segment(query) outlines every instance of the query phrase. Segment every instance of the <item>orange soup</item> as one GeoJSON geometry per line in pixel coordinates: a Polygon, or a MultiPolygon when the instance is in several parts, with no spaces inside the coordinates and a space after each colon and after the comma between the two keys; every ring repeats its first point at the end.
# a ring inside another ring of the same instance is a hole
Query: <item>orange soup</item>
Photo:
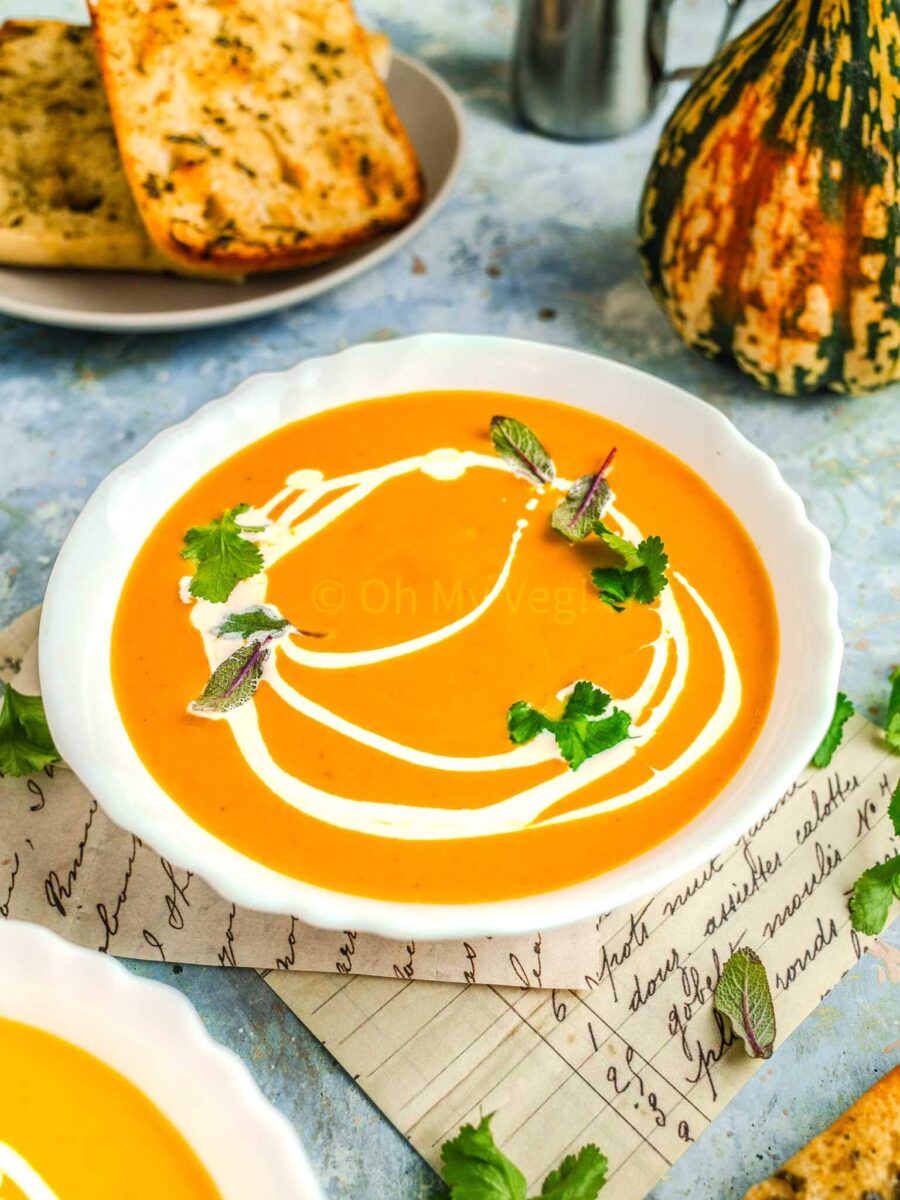
{"type": "Polygon", "coordinates": [[[777,664],[778,630],[771,586],[755,547],[734,514],[692,470],[653,442],[591,413],[535,398],[474,392],[441,392],[370,400],[309,416],[250,445],[202,478],[158,523],[139,553],[121,594],[113,633],[112,668],[117,702],[130,738],[152,777],[193,819],[216,837],[271,868],[328,889],[393,900],[458,903],[520,897],[602,874],[671,836],[714,799],[750,752],[768,711],[777,664]],[[489,430],[494,415],[505,414],[531,429],[554,460],[547,473],[497,452],[489,430]],[[603,525],[578,541],[554,527],[553,513],[581,477],[603,525]],[[667,558],[662,592],[647,595],[640,573],[650,537],[661,538],[667,558]],[[599,492],[595,472],[616,448],[599,492]]]}
{"type": "Polygon", "coordinates": [[[0,1017],[0,1061],[3,1065],[3,1086],[0,1090],[0,1200],[99,1200],[104,1197],[137,1200],[216,1200],[221,1196],[201,1163],[176,1129],[134,1085],[87,1052],[45,1031],[0,1017]]]}

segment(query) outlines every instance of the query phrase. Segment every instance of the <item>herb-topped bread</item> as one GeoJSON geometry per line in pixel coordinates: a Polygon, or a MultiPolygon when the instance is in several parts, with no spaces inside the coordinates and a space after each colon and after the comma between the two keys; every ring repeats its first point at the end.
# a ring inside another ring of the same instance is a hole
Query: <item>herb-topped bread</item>
{"type": "Polygon", "coordinates": [[[357,22],[349,0],[174,0],[151,4],[143,0],[91,0],[100,60],[124,166],[146,227],[163,253],[185,264],[237,272],[273,270],[318,261],[409,221],[422,203],[422,182],[416,156],[371,62],[365,34],[357,22]]]}
{"type": "Polygon", "coordinates": [[[745,1200],[896,1200],[900,1195],[900,1067],[896,1067],[877,1083],[827,1129],[813,1139],[768,1180],[753,1187],[746,1193],[745,1200]]]}
{"type": "Polygon", "coordinates": [[[90,30],[52,21],[7,21],[0,29],[0,262],[26,265],[162,270],[170,265],[147,235],[122,169],[90,30]]]}

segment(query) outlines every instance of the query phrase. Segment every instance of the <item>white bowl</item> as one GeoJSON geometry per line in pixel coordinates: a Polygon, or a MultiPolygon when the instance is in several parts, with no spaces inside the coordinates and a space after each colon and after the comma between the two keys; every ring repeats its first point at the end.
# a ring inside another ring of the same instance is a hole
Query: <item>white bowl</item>
{"type": "Polygon", "coordinates": [[[570,922],[610,909],[660,889],[730,845],[769,809],[807,764],[831,717],[841,655],[836,595],[828,577],[830,551],[824,536],[807,521],[801,500],[785,483],[771,460],[752,445],[715,409],[666,382],[599,357],[552,346],[501,338],[431,334],[361,346],[327,357],[308,360],[283,373],[258,375],[155,439],[101,484],[74,525],[61,551],[49,584],[41,623],[40,670],[49,723],[61,754],[113,818],[181,866],[195,870],[230,900],[263,911],[294,914],[315,925],[369,931],[392,937],[428,938],[521,932],[570,922]],[[120,590],[137,551],[163,514],[203,475],[243,446],[298,418],[363,398],[430,389],[478,389],[550,398],[603,414],[666,447],[704,478],[740,518],[762,556],[773,585],[782,639],[771,712],[750,755],[716,800],[665,843],[590,881],[523,899],[463,905],[388,902],[328,891],[271,870],[216,839],[192,820],[158,785],[135,754],[116,706],[109,669],[111,632],[120,590]]]}
{"type": "MultiPolygon", "coordinates": [[[[256,1195],[271,1200],[322,1200],[308,1160],[288,1121],[265,1100],[238,1055],[212,1041],[190,1003],[181,994],[162,984],[137,978],[111,958],[72,946],[45,929],[14,921],[0,921],[0,1016],[47,1031],[87,1051],[135,1084],[180,1132],[209,1173],[224,1200],[245,1200],[256,1195]]],[[[53,1080],[46,1080],[49,1097],[53,1094],[53,1080]]]]}

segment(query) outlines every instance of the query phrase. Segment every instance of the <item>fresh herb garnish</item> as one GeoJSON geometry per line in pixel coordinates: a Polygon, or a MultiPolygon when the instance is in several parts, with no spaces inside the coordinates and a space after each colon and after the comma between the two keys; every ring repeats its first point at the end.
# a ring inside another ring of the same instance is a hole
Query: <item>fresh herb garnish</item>
{"type": "Polygon", "coordinates": [[[21,694],[9,682],[5,688],[0,711],[0,774],[18,777],[38,772],[47,766],[60,761],[59,755],[49,730],[41,696],[21,694]]]}
{"type": "Polygon", "coordinates": [[[890,681],[892,685],[888,703],[885,732],[885,738],[890,748],[896,752],[900,752],[900,666],[891,674],[890,681]]]}
{"type": "Polygon", "coordinates": [[[221,663],[211,676],[202,694],[191,706],[192,711],[202,714],[221,714],[240,706],[252,698],[262,677],[263,669],[270,653],[272,634],[260,641],[256,640],[248,641],[221,663]]]}
{"type": "Polygon", "coordinates": [[[751,1057],[767,1059],[772,1055],[776,1033],[774,1005],[765,968],[757,954],[751,948],[738,948],[726,962],[714,992],[714,1007],[719,1014],[728,1019],[735,1034],[743,1040],[747,1052],[751,1057]]]}
{"type": "Polygon", "coordinates": [[[608,713],[611,697],[588,680],[577,681],[568,697],[560,719],[552,719],[526,702],[518,701],[511,706],[507,714],[507,727],[510,740],[517,745],[529,742],[542,732],[547,731],[553,735],[562,756],[572,770],[576,770],[586,760],[626,739],[629,734],[631,719],[628,713],[614,707],[608,713]]]}
{"type": "Polygon", "coordinates": [[[535,434],[526,425],[512,417],[493,416],[490,423],[490,431],[493,444],[500,456],[510,463],[516,471],[538,485],[550,483],[555,477],[555,467],[553,461],[535,434]]]}
{"type": "Polygon", "coordinates": [[[573,483],[564,500],[558,503],[551,516],[551,525],[570,540],[583,540],[593,531],[595,523],[599,521],[611,498],[610,488],[604,480],[617,451],[614,446],[598,471],[581,477],[573,483]]]}
{"type": "MultiPolygon", "coordinates": [[[[870,935],[879,934],[885,926],[894,898],[900,899],[900,854],[865,871],[856,881],[850,902],[851,923],[858,932],[870,935]]],[[[900,836],[900,781],[898,781],[891,798],[888,811],[895,835],[900,836]]]]}
{"type": "Polygon", "coordinates": [[[838,692],[834,712],[829,726],[823,739],[812,758],[812,765],[819,769],[829,766],[835,753],[841,742],[843,735],[843,728],[846,722],[854,713],[854,705],[843,692],[838,692]]]}
{"type": "Polygon", "coordinates": [[[623,567],[597,567],[592,572],[592,579],[600,594],[600,599],[621,614],[628,600],[634,600],[641,604],[649,604],[656,600],[668,583],[665,573],[669,561],[660,536],[650,536],[636,545],[609,530],[602,522],[595,522],[594,530],[607,546],[623,559],[623,567]]]}
{"type": "Polygon", "coordinates": [[[189,587],[190,595],[216,603],[225,602],[238,582],[257,574],[263,569],[263,557],[258,547],[243,535],[249,532],[261,532],[263,526],[242,526],[235,519],[250,509],[248,504],[239,504],[207,524],[193,527],[184,534],[185,547],[181,552],[182,557],[197,563],[197,568],[189,587]]]}
{"type": "Polygon", "coordinates": [[[240,612],[230,613],[213,631],[218,638],[239,638],[246,639],[261,633],[279,637],[295,628],[271,606],[256,606],[240,612]]]}
{"type": "MultiPolygon", "coordinates": [[[[444,1143],[442,1150],[442,1166],[444,1178],[450,1189],[450,1200],[527,1200],[526,1178],[516,1165],[496,1146],[490,1127],[492,1114],[482,1118],[478,1126],[464,1125],[455,1139],[444,1143]]],[[[543,1184],[540,1195],[541,1200],[595,1200],[605,1183],[608,1161],[596,1145],[587,1144],[577,1154],[567,1156],[559,1167],[548,1175],[543,1184]]]]}

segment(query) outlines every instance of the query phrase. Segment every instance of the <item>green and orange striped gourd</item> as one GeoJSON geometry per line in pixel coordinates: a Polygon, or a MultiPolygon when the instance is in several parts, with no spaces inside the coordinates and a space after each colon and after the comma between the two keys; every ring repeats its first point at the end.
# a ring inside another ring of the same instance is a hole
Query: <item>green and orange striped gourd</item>
{"type": "Polygon", "coordinates": [[[709,356],[730,356],[765,388],[790,396],[825,388],[860,393],[900,377],[900,0],[783,0],[726,48],[691,87],[667,124],[646,184],[640,219],[640,251],[647,280],[683,339],[709,356]]]}

